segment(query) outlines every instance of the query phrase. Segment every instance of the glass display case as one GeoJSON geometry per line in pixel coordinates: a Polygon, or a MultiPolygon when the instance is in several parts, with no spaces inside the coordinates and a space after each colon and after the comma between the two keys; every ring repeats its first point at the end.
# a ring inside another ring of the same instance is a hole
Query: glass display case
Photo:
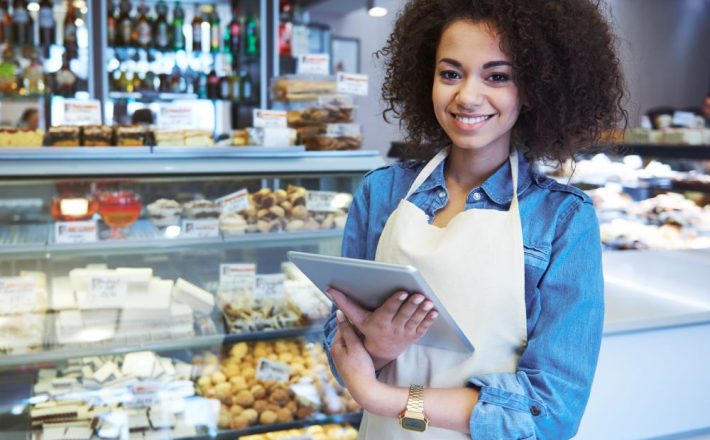
{"type": "MultiPolygon", "coordinates": [[[[384,163],[374,152],[305,153],[292,148],[268,153],[215,149],[209,154],[182,149],[177,153],[113,147],[108,151],[77,152],[72,148],[35,153],[29,158],[16,151],[4,154],[0,166],[0,430],[1,439],[65,439],[232,438],[285,428],[358,421],[359,407],[331,375],[320,344],[321,323],[331,309],[328,300],[285,259],[289,249],[338,255],[344,222],[353,193],[364,172],[384,163]]],[[[342,438],[352,438],[354,430],[342,428],[342,438]]]]}

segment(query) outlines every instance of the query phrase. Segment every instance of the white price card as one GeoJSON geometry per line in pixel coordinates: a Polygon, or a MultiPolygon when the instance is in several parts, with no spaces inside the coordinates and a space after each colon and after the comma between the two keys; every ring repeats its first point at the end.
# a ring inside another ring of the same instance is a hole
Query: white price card
{"type": "Polygon", "coordinates": [[[61,244],[68,244],[91,243],[98,241],[98,226],[96,220],[90,220],[86,221],[55,222],[54,229],[55,242],[61,244]]]}
{"type": "Polygon", "coordinates": [[[217,204],[221,205],[222,212],[225,213],[240,212],[248,209],[250,205],[249,202],[249,195],[247,189],[242,189],[222,197],[216,200],[217,204]]]}
{"type": "Polygon", "coordinates": [[[330,56],[327,54],[303,54],[298,57],[297,74],[330,75],[330,56]]]}
{"type": "Polygon", "coordinates": [[[672,124],[678,126],[690,128],[694,127],[696,123],[696,117],[695,113],[691,112],[683,111],[674,111],[673,116],[672,124]]]}
{"type": "Polygon", "coordinates": [[[253,293],[256,288],[256,265],[252,263],[244,263],[240,264],[236,263],[231,264],[230,263],[220,264],[219,281],[219,290],[221,294],[237,294],[246,291],[253,293]]]}
{"type": "Polygon", "coordinates": [[[260,358],[257,365],[256,378],[260,381],[265,381],[288,382],[290,377],[290,368],[288,364],[274,361],[264,358],[260,358]]]}
{"type": "Polygon", "coordinates": [[[219,219],[203,219],[201,220],[184,220],[182,224],[182,236],[188,238],[204,238],[219,237],[219,219]]]}
{"type": "Polygon", "coordinates": [[[321,407],[322,403],[320,397],[317,387],[313,383],[301,382],[299,383],[291,384],[290,388],[298,399],[300,401],[305,401],[309,405],[317,407],[321,407]]]}
{"type": "Polygon", "coordinates": [[[126,280],[119,275],[115,274],[104,274],[100,275],[89,276],[86,294],[82,302],[85,307],[90,308],[101,308],[122,307],[127,297],[128,289],[126,280]]]}
{"type": "Polygon", "coordinates": [[[157,113],[157,126],[164,129],[185,129],[194,128],[194,106],[183,104],[162,104],[157,113]]]}
{"type": "Polygon", "coordinates": [[[339,72],[337,75],[337,89],[338,93],[364,96],[368,95],[368,90],[369,76],[362,74],[358,74],[339,72]]]}
{"type": "Polygon", "coordinates": [[[253,109],[253,126],[262,128],[269,127],[287,127],[287,111],[280,110],[253,109]]]}
{"type": "Polygon", "coordinates": [[[323,191],[312,191],[308,190],[306,194],[306,207],[308,211],[317,212],[335,212],[338,208],[334,202],[338,194],[337,192],[323,191]]]}
{"type": "Polygon", "coordinates": [[[295,130],[291,128],[279,127],[265,127],[264,130],[262,143],[264,147],[287,147],[292,145],[295,140],[295,130]]]}
{"type": "Polygon", "coordinates": [[[10,314],[25,313],[36,309],[38,305],[38,296],[36,279],[31,277],[9,277],[5,278],[0,278],[0,314],[10,314]]]}
{"type": "Polygon", "coordinates": [[[308,27],[303,25],[293,25],[291,32],[291,53],[294,58],[297,58],[309,52],[309,34],[308,27]]]}
{"type": "Polygon", "coordinates": [[[284,274],[265,274],[256,276],[256,284],[254,292],[254,299],[279,299],[283,297],[284,293],[284,274]]]}
{"type": "Polygon", "coordinates": [[[101,111],[101,103],[97,100],[78,100],[68,99],[64,101],[64,114],[63,116],[62,125],[98,125],[102,124],[101,111]]]}

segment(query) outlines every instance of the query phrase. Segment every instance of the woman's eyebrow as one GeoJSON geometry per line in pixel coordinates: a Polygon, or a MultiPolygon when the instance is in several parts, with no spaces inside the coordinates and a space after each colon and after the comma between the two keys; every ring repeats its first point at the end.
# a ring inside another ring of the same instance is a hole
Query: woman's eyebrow
{"type": "Polygon", "coordinates": [[[512,64],[507,61],[501,60],[499,61],[492,61],[488,62],[483,65],[483,69],[487,69],[500,66],[508,66],[512,67],[512,64]]]}
{"type": "Polygon", "coordinates": [[[458,68],[462,67],[462,64],[459,62],[453,59],[447,58],[443,58],[438,62],[440,63],[444,63],[449,64],[453,66],[458,68]]]}

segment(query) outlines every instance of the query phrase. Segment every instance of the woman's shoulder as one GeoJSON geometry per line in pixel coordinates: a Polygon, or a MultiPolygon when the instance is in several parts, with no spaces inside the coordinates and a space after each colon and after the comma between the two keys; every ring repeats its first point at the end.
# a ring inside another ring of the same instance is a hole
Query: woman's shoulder
{"type": "Polygon", "coordinates": [[[533,183],[531,187],[533,198],[539,201],[545,211],[549,213],[554,213],[558,221],[565,220],[576,212],[585,211],[594,211],[593,202],[591,198],[584,192],[578,188],[564,183],[547,176],[536,173],[533,178],[533,183]]]}
{"type": "Polygon", "coordinates": [[[408,188],[426,163],[422,161],[403,161],[389,164],[372,170],[366,173],[363,178],[363,184],[370,188],[374,188],[380,191],[387,188],[391,189],[393,193],[400,192],[401,188],[408,188]]]}

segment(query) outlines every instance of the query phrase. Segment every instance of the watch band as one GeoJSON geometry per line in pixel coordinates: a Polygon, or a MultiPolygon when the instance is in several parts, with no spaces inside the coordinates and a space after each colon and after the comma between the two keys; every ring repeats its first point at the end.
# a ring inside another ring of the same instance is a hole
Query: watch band
{"type": "Polygon", "coordinates": [[[412,384],[409,388],[409,391],[407,403],[407,410],[415,413],[424,414],[424,387],[421,385],[416,385],[412,384]]]}

